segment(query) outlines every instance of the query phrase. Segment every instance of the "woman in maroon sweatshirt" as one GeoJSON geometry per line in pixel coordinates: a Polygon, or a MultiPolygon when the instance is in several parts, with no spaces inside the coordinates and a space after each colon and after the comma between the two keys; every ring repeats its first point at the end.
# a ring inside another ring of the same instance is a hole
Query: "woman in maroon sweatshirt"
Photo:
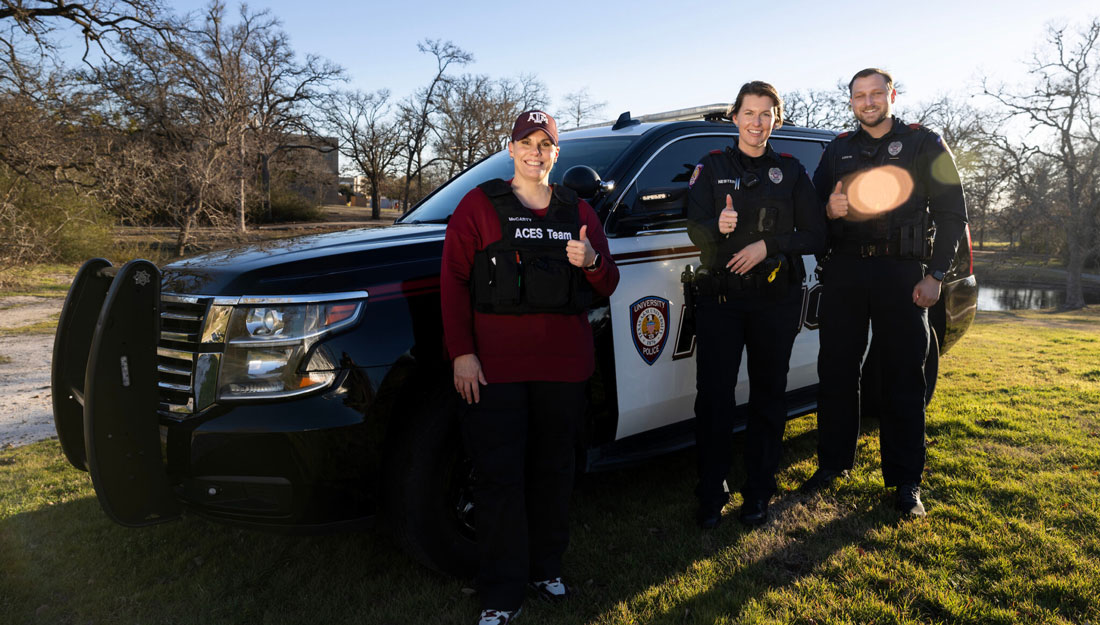
{"type": "Polygon", "coordinates": [[[609,253],[602,225],[591,207],[570,190],[549,184],[548,178],[559,152],[556,122],[544,111],[527,111],[516,120],[508,147],[515,168],[513,179],[488,181],[464,196],[448,224],[443,253],[441,287],[445,341],[454,366],[454,387],[470,407],[462,419],[462,432],[475,469],[474,501],[477,511],[479,558],[478,588],[482,606],[481,625],[505,625],[518,613],[527,584],[541,598],[553,601],[566,597],[567,589],[561,578],[561,561],[568,542],[568,502],[572,489],[576,435],[585,406],[585,385],[594,370],[594,344],[585,309],[593,296],[609,297],[618,283],[619,273],[609,253]]]}

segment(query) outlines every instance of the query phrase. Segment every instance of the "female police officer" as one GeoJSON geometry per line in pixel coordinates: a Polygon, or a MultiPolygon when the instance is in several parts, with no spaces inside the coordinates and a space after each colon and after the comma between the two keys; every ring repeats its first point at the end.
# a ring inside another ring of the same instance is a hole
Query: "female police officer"
{"type": "Polygon", "coordinates": [[[474,465],[479,561],[478,585],[482,608],[480,624],[507,624],[519,610],[527,583],[545,600],[562,599],[567,592],[559,571],[568,540],[567,508],[573,481],[575,437],[585,404],[585,383],[594,371],[594,346],[586,310],[593,295],[610,296],[620,277],[610,255],[602,227],[592,208],[567,188],[549,185],[548,178],[559,152],[556,123],[548,114],[538,110],[522,113],[515,123],[507,150],[515,163],[512,180],[490,180],[465,195],[448,224],[443,254],[441,285],[445,341],[453,362],[455,388],[471,407],[462,420],[463,436],[474,465]]]}
{"type": "Polygon", "coordinates": [[[823,251],[826,227],[823,211],[804,168],[793,156],[777,153],[767,144],[772,131],[782,125],[782,101],[773,85],[755,80],[742,86],[730,111],[739,131],[737,147],[714,151],[703,157],[691,175],[687,216],[689,237],[701,250],[701,267],[696,276],[697,375],[696,428],[699,482],[695,491],[699,500],[698,523],[706,530],[720,523],[722,509],[728,499],[724,481],[730,467],[731,439],[735,402],[734,392],[743,348],[747,351],[750,394],[745,460],[747,478],[742,488],[744,502],[738,519],[751,526],[767,521],[767,506],[776,489],[774,475],[778,467],[786,416],[785,393],[789,360],[801,313],[802,255],[823,251]]]}

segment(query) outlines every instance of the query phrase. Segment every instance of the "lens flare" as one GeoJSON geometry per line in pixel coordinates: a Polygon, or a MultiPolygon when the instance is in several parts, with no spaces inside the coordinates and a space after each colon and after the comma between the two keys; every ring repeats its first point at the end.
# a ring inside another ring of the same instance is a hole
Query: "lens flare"
{"type": "Polygon", "coordinates": [[[854,221],[863,221],[877,217],[900,206],[908,200],[914,189],[913,180],[907,171],[895,165],[887,165],[855,173],[847,182],[845,188],[849,205],[848,219],[854,221]]]}

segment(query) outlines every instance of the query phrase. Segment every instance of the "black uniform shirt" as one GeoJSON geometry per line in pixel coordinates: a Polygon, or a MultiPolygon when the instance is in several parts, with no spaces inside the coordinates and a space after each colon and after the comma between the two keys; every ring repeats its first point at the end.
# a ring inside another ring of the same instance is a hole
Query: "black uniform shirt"
{"type": "MultiPolygon", "coordinates": [[[[915,128],[894,117],[890,132],[880,139],[874,139],[861,127],[855,132],[841,134],[827,146],[813,177],[813,183],[822,202],[827,202],[837,183],[837,160],[842,155],[853,155],[859,166],[845,171],[857,171],[885,164],[888,152],[881,144],[915,133],[925,133],[929,135],[919,142],[919,150],[910,167],[910,173],[914,179],[914,193],[923,195],[916,197],[930,213],[936,232],[932,255],[928,263],[929,270],[947,271],[955,254],[959,240],[965,230],[967,215],[960,178],[951,153],[937,134],[921,126],[915,128]],[[875,159],[861,159],[858,155],[861,146],[878,147],[875,159]]],[[[834,241],[843,234],[843,220],[839,219],[829,223],[829,231],[834,241]]]]}
{"type": "MultiPolygon", "coordinates": [[[[756,175],[759,181],[756,187],[748,190],[743,180],[735,183],[741,172],[731,171],[727,156],[721,151],[710,152],[700,160],[690,184],[687,210],[688,234],[694,244],[700,248],[703,266],[723,269],[730,258],[716,258],[719,241],[726,236],[718,230],[719,215],[725,206],[725,195],[731,195],[735,209],[749,202],[763,198],[770,184],[769,171],[777,167],[784,171],[793,172],[796,177],[792,191],[794,231],[763,235],[757,239],[765,242],[768,257],[782,252],[792,258],[824,251],[826,232],[824,212],[804,167],[793,156],[777,154],[769,145],[762,157],[749,157],[736,148],[732,150],[732,158],[739,158],[744,172],[756,175]]],[[[737,228],[747,227],[739,221],[737,228]]]]}

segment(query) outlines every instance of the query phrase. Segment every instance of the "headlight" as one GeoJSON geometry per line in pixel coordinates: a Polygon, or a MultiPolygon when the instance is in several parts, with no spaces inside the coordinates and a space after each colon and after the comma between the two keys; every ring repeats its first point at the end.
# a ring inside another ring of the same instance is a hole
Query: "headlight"
{"type": "Polygon", "coordinates": [[[205,333],[215,336],[222,334],[225,338],[225,350],[218,378],[217,399],[273,398],[293,396],[326,387],[335,380],[337,367],[332,354],[322,345],[316,345],[319,339],[329,333],[352,324],[358,320],[363,307],[363,301],[345,301],[323,302],[324,296],[318,296],[313,303],[295,304],[288,303],[252,304],[250,300],[243,300],[235,306],[214,306],[209,318],[218,319],[223,328],[207,328],[205,333]]]}

